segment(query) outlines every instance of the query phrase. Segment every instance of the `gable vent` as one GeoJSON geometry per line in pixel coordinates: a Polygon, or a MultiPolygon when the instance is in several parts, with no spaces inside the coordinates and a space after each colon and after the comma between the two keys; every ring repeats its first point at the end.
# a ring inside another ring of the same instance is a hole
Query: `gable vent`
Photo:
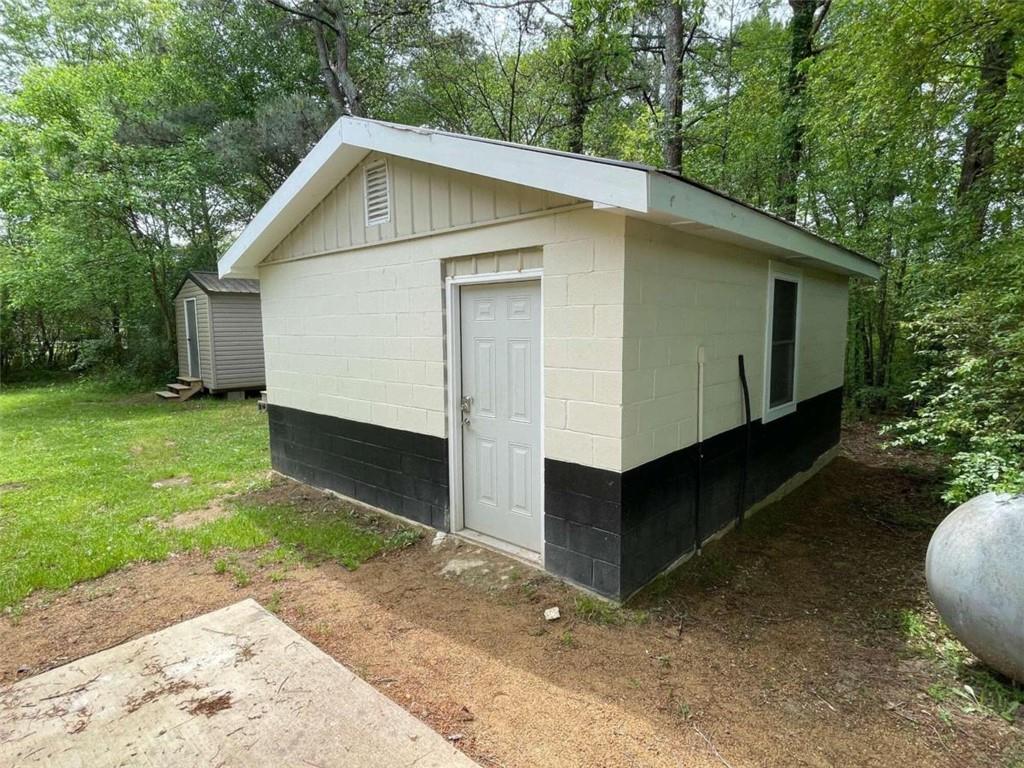
{"type": "Polygon", "coordinates": [[[387,164],[386,160],[381,160],[365,166],[364,173],[364,186],[366,210],[366,225],[371,226],[385,223],[390,220],[390,200],[387,164]]]}

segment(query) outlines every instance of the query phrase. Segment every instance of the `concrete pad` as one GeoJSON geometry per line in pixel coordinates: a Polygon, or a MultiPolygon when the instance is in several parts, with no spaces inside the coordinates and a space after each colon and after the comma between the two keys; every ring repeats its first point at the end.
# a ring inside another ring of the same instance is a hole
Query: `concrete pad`
{"type": "Polygon", "coordinates": [[[46,766],[50,768],[99,768],[107,766],[321,766],[444,766],[470,768],[477,765],[448,742],[250,599],[19,682],[0,692],[0,766],[46,766]]]}

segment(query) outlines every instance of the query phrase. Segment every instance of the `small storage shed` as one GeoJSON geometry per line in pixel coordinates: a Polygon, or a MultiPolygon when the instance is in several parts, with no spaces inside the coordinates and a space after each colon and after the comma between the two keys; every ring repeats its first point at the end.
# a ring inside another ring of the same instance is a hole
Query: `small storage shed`
{"type": "Polygon", "coordinates": [[[261,279],[272,461],[279,472],[426,524],[514,553],[593,591],[623,599],[754,508],[792,488],[834,456],[840,435],[849,278],[880,274],[873,260],[679,176],[644,166],[366,120],[341,118],[251,221],[219,263],[220,275],[261,279]]]}
{"type": "Polygon", "coordinates": [[[188,271],[180,285],[174,299],[177,330],[179,383],[170,387],[162,396],[175,395],[181,400],[192,393],[186,390],[204,389],[213,393],[229,391],[263,389],[266,383],[259,280],[253,279],[220,278],[215,272],[188,271]]]}

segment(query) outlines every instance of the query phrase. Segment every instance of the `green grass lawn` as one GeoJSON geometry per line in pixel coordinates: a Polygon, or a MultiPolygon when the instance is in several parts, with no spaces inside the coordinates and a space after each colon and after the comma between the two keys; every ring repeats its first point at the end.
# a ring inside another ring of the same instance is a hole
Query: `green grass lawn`
{"type": "Polygon", "coordinates": [[[277,542],[286,547],[334,559],[351,568],[384,548],[408,542],[408,535],[392,535],[339,514],[303,514],[286,504],[232,503],[230,514],[186,531],[159,525],[179,512],[202,508],[217,497],[265,487],[269,462],[267,423],[253,401],[229,401],[206,398],[182,404],[159,403],[149,394],[112,393],[94,384],[63,384],[30,388],[8,388],[0,396],[0,607],[15,604],[37,588],[61,589],[140,560],[160,560],[173,551],[227,547],[245,550],[277,542]],[[154,489],[156,481],[188,476],[190,483],[154,489]]]}

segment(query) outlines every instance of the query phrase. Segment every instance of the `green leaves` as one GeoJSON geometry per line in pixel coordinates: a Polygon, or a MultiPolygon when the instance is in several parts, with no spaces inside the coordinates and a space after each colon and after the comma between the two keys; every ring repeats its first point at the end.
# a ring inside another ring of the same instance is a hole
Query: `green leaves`
{"type": "Polygon", "coordinates": [[[10,36],[18,78],[0,104],[0,210],[4,211],[0,252],[0,331],[5,345],[4,367],[71,364],[80,348],[111,351],[110,359],[82,358],[78,363],[136,367],[142,376],[164,375],[175,342],[170,296],[187,267],[212,267],[230,235],[241,228],[319,136],[327,124],[317,100],[277,96],[303,90],[310,81],[305,45],[293,31],[283,36],[279,17],[255,0],[231,5],[143,0],[90,0],[86,3],[5,1],[4,33],[10,36]],[[61,354],[41,357],[39,349],[55,345],[61,354]],[[216,31],[233,33],[226,41],[216,31]]]}
{"type": "Polygon", "coordinates": [[[949,455],[950,484],[944,497],[955,504],[988,490],[1024,492],[1024,266],[1024,243],[1019,235],[962,255],[960,263],[943,266],[942,279],[955,288],[949,294],[922,306],[908,327],[922,370],[907,396],[914,409],[911,416],[898,422],[893,429],[897,444],[927,446],[949,455]]]}
{"type": "MultiPolygon", "coordinates": [[[[789,2],[683,1],[686,21],[705,11],[682,65],[683,172],[755,205],[788,211],[796,191],[796,221],[883,262],[881,282],[852,285],[847,392],[858,407],[901,412],[900,439],[948,452],[954,477],[951,499],[985,487],[1013,487],[1019,472],[1021,312],[1020,225],[1024,218],[1024,54],[1024,3],[1007,0],[834,0],[806,55],[793,63],[789,2]],[[985,58],[986,45],[1010,37],[1005,90],[985,58]],[[800,138],[797,167],[780,169],[787,145],[800,138]],[[965,164],[970,127],[975,127],[974,162],[965,164]],[[791,74],[804,84],[796,97],[786,100],[791,74]],[[961,192],[965,166],[975,175],[970,194],[961,192]]],[[[154,373],[175,342],[167,311],[170,294],[187,267],[210,267],[229,241],[287,176],[334,118],[309,23],[262,0],[0,0],[5,93],[0,100],[0,359],[6,369],[47,360],[57,366],[98,364],[154,373]]],[[[549,3],[439,5],[410,0],[380,5],[361,0],[330,0],[349,26],[349,63],[365,110],[374,117],[656,164],[661,161],[664,25],[662,0],[559,0],[549,3]]]]}

